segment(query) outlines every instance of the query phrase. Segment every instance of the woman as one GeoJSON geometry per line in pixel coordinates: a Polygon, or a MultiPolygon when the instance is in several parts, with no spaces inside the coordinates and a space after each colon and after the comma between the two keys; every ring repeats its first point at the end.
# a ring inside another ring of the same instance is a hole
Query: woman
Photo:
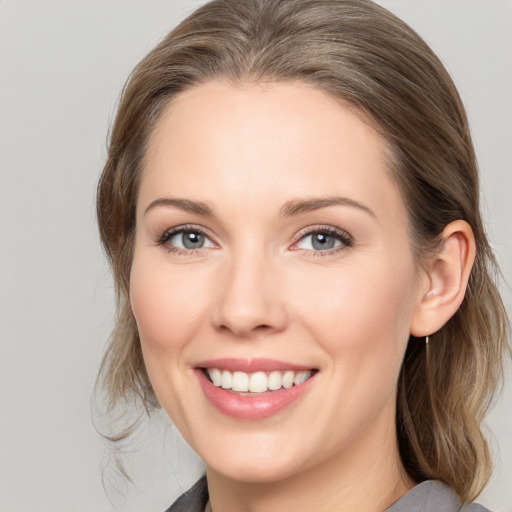
{"type": "MultiPolygon", "coordinates": [[[[176,28],[137,66],[126,85],[112,132],[108,158],[98,189],[98,215],[102,240],[113,267],[119,298],[119,318],[101,370],[113,408],[125,398],[137,397],[146,409],[161,406],[206,465],[206,477],[168,510],[391,510],[458,510],[477,496],[490,475],[490,459],[480,424],[500,377],[507,336],[507,322],[500,296],[491,277],[495,264],[479,214],[477,168],[465,113],[453,83],[435,55],[409,27],[382,8],[366,0],[229,0],[207,3],[176,28]]],[[[474,504],[461,510],[483,510],[474,504]]]]}

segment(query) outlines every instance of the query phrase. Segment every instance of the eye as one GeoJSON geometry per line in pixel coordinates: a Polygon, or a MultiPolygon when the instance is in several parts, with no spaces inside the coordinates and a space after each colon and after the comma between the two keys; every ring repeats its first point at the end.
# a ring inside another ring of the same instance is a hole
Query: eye
{"type": "Polygon", "coordinates": [[[206,236],[202,233],[195,231],[183,231],[173,235],[169,240],[168,243],[178,248],[191,249],[191,250],[196,249],[203,248],[208,240],[206,236]]]}
{"type": "Polygon", "coordinates": [[[165,232],[157,244],[164,246],[171,252],[185,251],[186,252],[199,250],[205,248],[215,247],[215,245],[203,231],[197,228],[191,227],[181,227],[165,232]]]}
{"type": "Polygon", "coordinates": [[[324,228],[310,230],[301,236],[298,242],[293,245],[293,249],[298,249],[317,252],[331,253],[352,245],[352,238],[344,231],[331,227],[326,227],[324,228]]]}

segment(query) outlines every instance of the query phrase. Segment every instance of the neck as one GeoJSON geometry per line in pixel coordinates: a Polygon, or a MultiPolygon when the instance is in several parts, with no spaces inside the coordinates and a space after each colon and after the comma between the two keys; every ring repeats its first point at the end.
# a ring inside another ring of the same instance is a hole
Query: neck
{"type": "Polygon", "coordinates": [[[382,512],[414,486],[414,482],[408,477],[401,463],[397,446],[394,425],[383,436],[366,436],[365,442],[356,446],[351,445],[341,456],[335,456],[319,465],[296,473],[279,481],[265,482],[242,482],[228,478],[211,468],[207,469],[208,485],[212,512],[276,512],[284,510],[325,512],[335,510],[358,510],[366,512],[382,512]]]}

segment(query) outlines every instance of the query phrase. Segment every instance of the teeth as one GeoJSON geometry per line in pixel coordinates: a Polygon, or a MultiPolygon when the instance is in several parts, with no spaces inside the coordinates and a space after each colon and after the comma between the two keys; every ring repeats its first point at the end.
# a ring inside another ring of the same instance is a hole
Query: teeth
{"type": "Polygon", "coordinates": [[[288,389],[295,385],[299,385],[306,381],[311,375],[312,371],[273,371],[268,374],[262,371],[250,374],[239,371],[231,372],[227,370],[220,370],[216,368],[208,368],[207,372],[213,384],[217,387],[238,392],[262,393],[268,391],[274,391],[283,388],[288,389]]]}
{"type": "Polygon", "coordinates": [[[270,373],[268,377],[268,381],[267,385],[269,390],[277,390],[281,388],[282,384],[282,377],[280,372],[278,371],[274,371],[270,373]]]}
{"type": "Polygon", "coordinates": [[[248,374],[238,371],[233,373],[232,386],[233,391],[241,392],[245,392],[249,391],[249,378],[248,374]]]}
{"type": "Polygon", "coordinates": [[[282,385],[285,389],[289,389],[293,386],[294,378],[295,375],[293,371],[287,371],[283,376],[282,381],[282,385]]]}
{"type": "Polygon", "coordinates": [[[249,379],[249,392],[263,392],[267,391],[267,375],[263,372],[258,372],[251,375],[249,379]]]}
{"type": "Polygon", "coordinates": [[[311,374],[311,372],[307,371],[303,371],[301,372],[297,372],[294,377],[293,381],[294,385],[298,385],[304,382],[308,379],[311,374]]]}
{"type": "Polygon", "coordinates": [[[211,379],[214,385],[218,387],[221,386],[222,380],[222,373],[219,369],[213,368],[209,373],[211,379]]]}
{"type": "Polygon", "coordinates": [[[231,389],[232,387],[232,373],[226,370],[225,369],[222,373],[221,382],[221,387],[224,389],[231,389]]]}

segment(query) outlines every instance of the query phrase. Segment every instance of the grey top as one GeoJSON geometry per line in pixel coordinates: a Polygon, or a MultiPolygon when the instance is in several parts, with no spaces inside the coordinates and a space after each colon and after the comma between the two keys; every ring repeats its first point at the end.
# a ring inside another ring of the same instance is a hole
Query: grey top
{"type": "MultiPolygon", "coordinates": [[[[429,480],[421,483],[416,486],[387,509],[383,512],[491,512],[483,506],[476,504],[469,504],[461,505],[459,499],[453,490],[448,486],[440,481],[429,480]]],[[[206,477],[203,477],[190,489],[178,498],[165,512],[203,512],[208,501],[208,493],[206,477]]]]}
{"type": "Polygon", "coordinates": [[[456,493],[447,485],[439,481],[431,480],[427,480],[417,485],[388,508],[385,512],[486,512],[490,512],[488,509],[478,504],[468,504],[462,505],[456,493]]]}

